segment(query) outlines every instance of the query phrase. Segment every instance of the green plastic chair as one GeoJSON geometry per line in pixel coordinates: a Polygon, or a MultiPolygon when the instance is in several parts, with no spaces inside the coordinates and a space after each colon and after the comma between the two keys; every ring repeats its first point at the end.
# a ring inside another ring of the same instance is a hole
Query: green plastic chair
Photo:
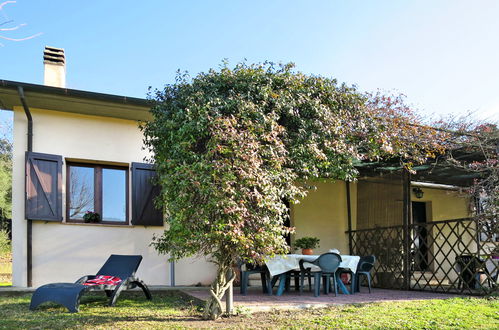
{"type": "Polygon", "coordinates": [[[329,294],[330,282],[331,277],[333,281],[332,286],[334,290],[336,297],[337,295],[337,283],[336,285],[337,277],[337,271],[342,260],[340,255],[335,253],[324,253],[318,257],[315,261],[312,262],[301,259],[299,263],[301,272],[300,277],[300,293],[303,287],[304,281],[306,275],[313,275],[314,279],[314,296],[316,297],[320,295],[320,283],[322,278],[324,282],[324,293],[329,294]],[[314,265],[319,267],[321,269],[318,271],[312,271],[312,267],[306,268],[304,264],[309,264],[314,265]]]}
{"type": "Polygon", "coordinates": [[[357,271],[352,277],[352,286],[356,292],[360,292],[360,275],[366,276],[368,284],[369,292],[371,294],[371,276],[370,272],[374,266],[376,259],[374,255],[366,256],[361,257],[357,267],[357,271]]]}
{"type": "Polygon", "coordinates": [[[263,293],[269,293],[269,286],[270,282],[266,278],[270,276],[268,269],[265,265],[261,266],[246,263],[245,266],[245,270],[242,270],[242,263],[240,270],[240,293],[243,295],[247,295],[247,289],[249,281],[249,276],[252,274],[260,274],[263,293]]]}
{"type": "Polygon", "coordinates": [[[458,274],[458,289],[464,290],[465,289],[479,289],[481,285],[480,282],[480,275],[485,274],[489,287],[493,286],[491,282],[491,277],[487,268],[484,260],[472,255],[460,255],[455,258],[456,266],[458,274]]]}

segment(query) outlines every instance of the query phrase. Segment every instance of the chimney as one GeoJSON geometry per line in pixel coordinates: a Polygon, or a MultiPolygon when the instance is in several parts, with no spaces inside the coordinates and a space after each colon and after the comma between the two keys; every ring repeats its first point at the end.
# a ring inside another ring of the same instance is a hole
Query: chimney
{"type": "Polygon", "coordinates": [[[44,54],[44,85],[49,86],[64,88],[66,87],[66,73],[65,58],[64,49],[46,46],[45,45],[44,54]]]}

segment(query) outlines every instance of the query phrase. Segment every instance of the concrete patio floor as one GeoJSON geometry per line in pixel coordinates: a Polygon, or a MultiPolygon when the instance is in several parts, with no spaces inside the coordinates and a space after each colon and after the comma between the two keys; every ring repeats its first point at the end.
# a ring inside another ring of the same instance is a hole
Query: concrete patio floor
{"type": "MultiPolygon", "coordinates": [[[[270,296],[262,293],[261,288],[254,287],[248,289],[248,295],[242,296],[239,292],[239,287],[234,287],[234,309],[240,307],[254,312],[261,311],[267,311],[277,309],[284,309],[319,308],[337,305],[360,303],[395,301],[423,300],[432,299],[445,299],[458,297],[458,295],[452,294],[445,294],[416,291],[410,291],[379,289],[374,288],[369,295],[367,288],[361,288],[362,292],[351,295],[340,294],[336,297],[332,294],[325,295],[321,292],[320,297],[314,297],[312,292],[305,291],[301,294],[295,291],[286,292],[281,296],[276,296],[274,290],[274,295],[270,296]]],[[[209,298],[210,294],[208,290],[204,288],[197,290],[195,289],[185,290],[184,293],[204,301],[209,298]]],[[[225,297],[223,301],[225,304],[225,297]]]]}

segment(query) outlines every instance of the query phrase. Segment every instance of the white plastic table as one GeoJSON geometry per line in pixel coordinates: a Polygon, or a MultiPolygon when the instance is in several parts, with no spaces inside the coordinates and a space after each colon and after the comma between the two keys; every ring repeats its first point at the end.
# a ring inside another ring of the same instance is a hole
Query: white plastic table
{"type": "MultiPolygon", "coordinates": [[[[299,262],[302,260],[313,262],[320,256],[318,255],[289,254],[282,256],[277,255],[271,258],[267,258],[265,262],[267,267],[269,270],[271,277],[280,275],[280,281],[277,293],[278,296],[282,295],[284,288],[285,273],[292,270],[299,270],[299,262]]],[[[354,273],[356,272],[357,266],[360,260],[360,256],[341,255],[342,261],[339,266],[339,268],[349,269],[354,273]]],[[[348,290],[341,281],[337,281],[342,293],[349,294],[348,290]]],[[[316,270],[319,270],[318,266],[316,270]]]]}
{"type": "MultiPolygon", "coordinates": [[[[304,260],[312,262],[316,260],[320,256],[318,255],[289,254],[282,256],[275,256],[266,260],[266,264],[269,270],[271,276],[275,276],[293,270],[299,270],[299,261],[303,259],[304,260]]],[[[342,261],[339,266],[341,268],[351,269],[350,270],[355,273],[361,256],[341,255],[342,261]]]]}

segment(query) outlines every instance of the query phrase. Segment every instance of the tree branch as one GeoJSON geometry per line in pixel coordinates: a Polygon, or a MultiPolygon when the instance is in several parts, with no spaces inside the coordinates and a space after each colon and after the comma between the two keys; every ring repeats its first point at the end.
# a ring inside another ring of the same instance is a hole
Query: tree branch
{"type": "Polygon", "coordinates": [[[5,5],[10,4],[16,3],[16,1],[5,1],[2,3],[0,3],[0,10],[2,10],[2,9],[5,5]]]}
{"type": "MultiPolygon", "coordinates": [[[[24,23],[10,28],[0,28],[0,31],[13,31],[18,29],[23,26],[24,26],[28,25],[24,23]]],[[[12,21],[13,20],[9,21],[12,22],[12,21]]],[[[1,23],[0,25],[2,25],[1,23]]]]}
{"type": "Polygon", "coordinates": [[[22,38],[10,38],[3,36],[0,35],[0,38],[3,39],[11,41],[23,41],[31,39],[39,36],[43,34],[42,32],[41,32],[34,35],[28,37],[22,38]]]}

